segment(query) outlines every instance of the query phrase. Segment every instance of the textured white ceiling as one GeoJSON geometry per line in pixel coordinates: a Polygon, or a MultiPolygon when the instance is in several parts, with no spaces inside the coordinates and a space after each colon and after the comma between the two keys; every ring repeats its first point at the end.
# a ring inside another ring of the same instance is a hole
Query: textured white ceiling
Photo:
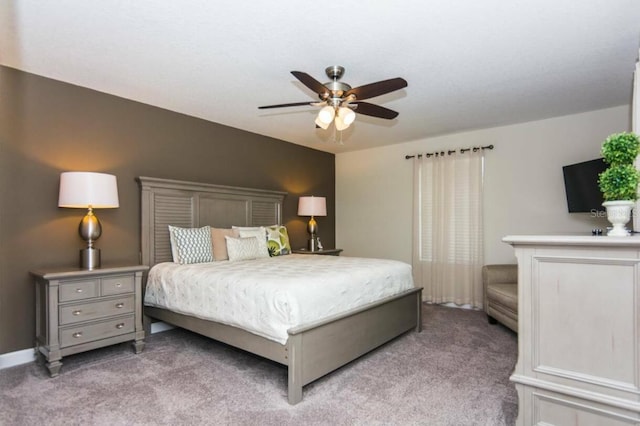
{"type": "Polygon", "coordinates": [[[117,1],[60,0],[56,1],[12,0],[0,2],[0,64],[320,150],[336,153],[416,140],[437,135],[540,119],[630,103],[633,72],[640,44],[640,2],[636,0],[439,0],[314,2],[294,0],[263,1],[157,0],[117,1]],[[289,73],[293,70],[303,71],[325,83],[324,69],[331,65],[343,65],[347,70],[342,80],[354,87],[393,77],[403,77],[409,82],[406,89],[368,100],[400,112],[399,118],[391,121],[358,115],[355,124],[342,134],[343,145],[335,143],[333,130],[314,129],[315,107],[307,106],[273,110],[258,110],[257,106],[318,99],[289,73]]]}

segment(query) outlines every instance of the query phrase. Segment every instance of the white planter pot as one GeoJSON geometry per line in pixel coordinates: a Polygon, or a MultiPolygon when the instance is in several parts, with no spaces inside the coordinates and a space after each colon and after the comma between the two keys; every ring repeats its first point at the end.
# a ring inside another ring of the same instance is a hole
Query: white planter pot
{"type": "Polygon", "coordinates": [[[631,217],[631,211],[635,205],[634,201],[623,200],[619,201],[607,201],[602,204],[606,209],[608,221],[614,226],[607,234],[609,236],[628,236],[630,233],[625,226],[629,221],[631,217]]]}

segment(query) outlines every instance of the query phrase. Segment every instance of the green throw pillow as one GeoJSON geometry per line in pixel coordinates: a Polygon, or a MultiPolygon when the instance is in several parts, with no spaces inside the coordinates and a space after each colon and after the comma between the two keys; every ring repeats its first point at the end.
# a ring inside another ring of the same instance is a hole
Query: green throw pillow
{"type": "Polygon", "coordinates": [[[269,256],[275,256],[286,255],[291,253],[291,249],[288,235],[286,227],[282,225],[275,225],[267,227],[267,245],[269,252],[269,256]]]}

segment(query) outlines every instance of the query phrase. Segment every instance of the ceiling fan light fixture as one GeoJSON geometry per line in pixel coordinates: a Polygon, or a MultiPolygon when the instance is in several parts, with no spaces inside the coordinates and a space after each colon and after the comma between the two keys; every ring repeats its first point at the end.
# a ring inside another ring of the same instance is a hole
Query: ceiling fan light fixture
{"type": "Polygon", "coordinates": [[[333,120],[335,116],[335,109],[331,106],[327,105],[320,110],[317,117],[316,124],[318,120],[319,121],[323,123],[328,127],[328,125],[330,125],[333,120]]]}
{"type": "Polygon", "coordinates": [[[350,124],[346,124],[339,115],[335,117],[335,126],[337,131],[342,131],[348,128],[350,124]]]}
{"type": "Polygon", "coordinates": [[[347,107],[340,107],[338,111],[338,116],[341,120],[347,127],[354,122],[356,116],[355,112],[351,109],[347,107]]]}
{"type": "Polygon", "coordinates": [[[320,102],[297,102],[273,105],[259,106],[260,109],[301,106],[309,105],[316,107],[322,107],[315,118],[315,123],[318,128],[327,129],[334,123],[337,131],[345,130],[353,123],[356,117],[356,112],[363,115],[391,120],[399,116],[397,112],[381,106],[362,101],[368,99],[383,95],[407,87],[407,81],[399,77],[375,82],[353,88],[340,80],[346,70],[341,66],[332,66],[325,69],[325,73],[332,80],[323,84],[305,72],[297,71],[290,71],[295,78],[319,97],[320,102]]]}
{"type": "Polygon", "coordinates": [[[319,127],[325,130],[328,129],[329,126],[331,122],[327,123],[323,122],[320,118],[319,115],[315,120],[315,124],[319,127]]]}

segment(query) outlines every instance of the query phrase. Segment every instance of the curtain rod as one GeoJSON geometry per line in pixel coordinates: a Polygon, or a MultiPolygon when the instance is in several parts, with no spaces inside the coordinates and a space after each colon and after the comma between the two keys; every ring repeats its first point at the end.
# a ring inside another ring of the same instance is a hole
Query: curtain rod
{"type": "MultiPolygon", "coordinates": [[[[493,144],[485,146],[468,148],[462,148],[458,150],[462,153],[472,150],[476,152],[481,149],[483,150],[487,149],[491,150],[495,147],[493,144]]],[[[428,153],[424,154],[427,158],[434,155],[439,156],[445,156],[445,151],[437,152],[428,153]]],[[[450,150],[446,151],[447,154],[450,155],[456,153],[457,149],[453,149],[455,150],[450,150]]],[[[406,159],[416,158],[416,155],[406,155],[405,158],[406,159]]],[[[422,154],[418,154],[417,157],[420,158],[424,155],[422,154]]]]}

